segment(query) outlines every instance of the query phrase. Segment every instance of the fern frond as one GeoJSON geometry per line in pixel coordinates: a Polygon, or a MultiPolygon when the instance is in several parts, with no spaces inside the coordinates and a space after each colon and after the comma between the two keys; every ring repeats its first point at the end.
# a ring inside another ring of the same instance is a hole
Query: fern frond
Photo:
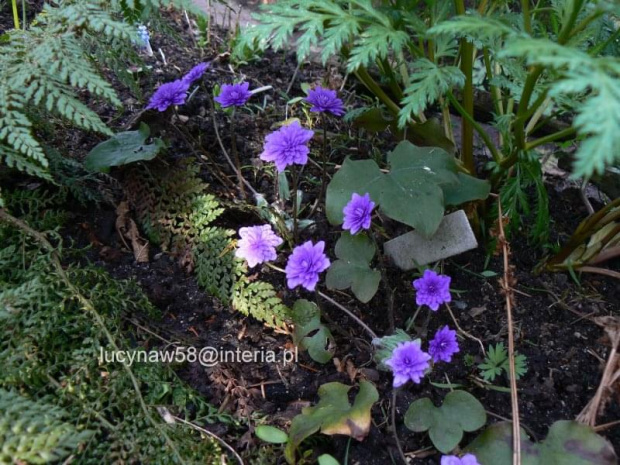
{"type": "Polygon", "coordinates": [[[440,96],[445,94],[449,90],[460,87],[464,84],[465,78],[462,72],[457,67],[451,66],[440,67],[429,60],[425,59],[415,60],[413,64],[414,71],[410,76],[410,82],[404,92],[405,96],[401,102],[403,106],[399,115],[399,126],[403,127],[407,125],[413,116],[425,110],[428,105],[436,101],[440,96]]]}
{"type": "Polygon", "coordinates": [[[114,20],[104,6],[104,2],[90,0],[86,1],[64,2],[62,7],[53,7],[49,5],[45,5],[42,13],[39,17],[43,23],[47,25],[50,30],[57,33],[70,30],[75,34],[80,34],[86,32],[94,34],[103,34],[104,36],[117,38],[128,40],[135,36],[135,29],[128,24],[114,20]]]}
{"type": "Polygon", "coordinates": [[[238,311],[246,315],[251,316],[272,326],[279,327],[284,327],[286,321],[290,320],[290,309],[281,301],[272,285],[268,283],[260,281],[250,282],[248,278],[244,276],[235,284],[232,303],[233,307],[238,311]]]}
{"type": "Polygon", "coordinates": [[[353,72],[362,66],[367,66],[373,62],[377,58],[385,58],[391,50],[400,52],[405,46],[410,36],[404,31],[394,29],[391,25],[379,24],[373,24],[365,30],[355,42],[355,46],[352,51],[347,63],[347,72],[353,72]]]}
{"type": "Polygon", "coordinates": [[[61,460],[77,450],[80,444],[88,440],[95,433],[87,430],[80,431],[73,425],[64,421],[68,417],[67,413],[57,407],[25,398],[14,392],[0,389],[0,463],[11,463],[20,462],[38,464],[48,463],[61,460]]]}

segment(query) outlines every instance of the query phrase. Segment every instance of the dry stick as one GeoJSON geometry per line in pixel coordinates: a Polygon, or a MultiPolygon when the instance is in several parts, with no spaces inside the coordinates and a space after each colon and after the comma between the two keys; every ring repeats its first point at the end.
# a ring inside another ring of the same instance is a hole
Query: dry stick
{"type": "Polygon", "coordinates": [[[211,115],[213,121],[214,131],[220,147],[226,160],[237,176],[239,180],[245,184],[255,197],[258,195],[257,191],[253,188],[251,184],[245,179],[240,171],[238,171],[235,165],[232,161],[227,151],[224,146],[217,127],[217,121],[216,119],[214,105],[210,97],[207,99],[209,102],[211,115]]]}
{"type": "Polygon", "coordinates": [[[510,382],[512,415],[513,443],[513,465],[521,465],[520,434],[520,424],[517,387],[516,382],[515,353],[513,327],[512,311],[511,274],[509,263],[509,247],[504,232],[503,221],[503,217],[500,198],[498,196],[498,210],[499,240],[502,246],[503,256],[504,274],[502,284],[505,294],[506,307],[508,324],[508,341],[510,382]]]}
{"type": "MultiPolygon", "coordinates": [[[[465,336],[477,342],[480,346],[484,355],[486,356],[486,352],[483,344],[482,341],[461,328],[451,309],[451,308],[447,302],[445,304],[457,328],[457,330],[465,336]]],[[[417,311],[416,314],[417,316],[417,311]]]]}
{"type": "Polygon", "coordinates": [[[583,266],[577,269],[580,270],[578,271],[585,272],[594,273],[603,275],[618,279],[620,279],[620,272],[616,272],[616,271],[598,267],[588,266],[583,266]]]}
{"type": "Polygon", "coordinates": [[[352,312],[322,292],[317,290],[318,295],[319,295],[324,299],[344,312],[360,325],[371,337],[373,339],[377,339],[378,337],[375,332],[371,329],[359,318],[352,312]]]}
{"type": "MultiPolygon", "coordinates": [[[[85,297],[79,290],[69,279],[61,264],[57,251],[51,244],[43,234],[33,229],[20,219],[14,217],[3,209],[0,209],[0,219],[16,227],[35,239],[44,248],[50,252],[52,263],[58,275],[64,282],[67,288],[87,311],[93,315],[96,322],[101,328],[114,351],[118,352],[120,350],[113,337],[106,326],[103,318],[94,307],[90,300],[85,297]]],[[[130,367],[125,364],[121,364],[130,378],[139,403],[146,417],[156,430],[158,430],[181,464],[186,464],[174,443],[163,429],[154,419],[149,412],[140,390],[138,382],[130,367]]]]}
{"type": "Polygon", "coordinates": [[[221,438],[215,434],[206,429],[199,426],[174,415],[171,415],[175,420],[187,425],[213,438],[229,450],[241,465],[244,465],[243,459],[241,457],[234,449],[234,448],[221,438]]]}
{"type": "Polygon", "coordinates": [[[403,450],[397,433],[396,426],[396,407],[397,393],[398,389],[393,389],[392,396],[391,415],[392,431],[399,454],[404,464],[407,465],[408,461],[405,455],[403,450]]]}
{"type": "MultiPolygon", "coordinates": [[[[576,420],[581,423],[586,424],[593,427],[595,425],[597,416],[602,402],[607,392],[615,383],[620,375],[620,371],[615,371],[618,361],[618,348],[620,345],[620,329],[615,331],[606,331],[611,343],[611,348],[603,374],[600,383],[594,396],[587,405],[577,417],[576,420]]],[[[602,320],[596,319],[597,323],[602,320]]]]}

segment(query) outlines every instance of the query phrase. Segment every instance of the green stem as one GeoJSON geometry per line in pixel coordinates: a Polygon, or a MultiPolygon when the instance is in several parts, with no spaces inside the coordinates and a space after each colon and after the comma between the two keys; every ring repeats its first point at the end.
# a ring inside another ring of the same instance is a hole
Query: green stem
{"type": "MultiPolygon", "coordinates": [[[[463,92],[463,99],[462,104],[465,112],[470,115],[474,115],[473,77],[473,63],[474,45],[464,38],[460,40],[461,46],[461,70],[465,77],[465,82],[463,92]]],[[[465,118],[462,122],[462,140],[461,155],[464,166],[471,174],[475,176],[475,167],[473,150],[474,138],[472,121],[465,118]]],[[[465,15],[466,12],[464,0],[455,0],[455,8],[458,15],[465,15]]]]}
{"type": "Polygon", "coordinates": [[[293,192],[292,196],[293,204],[293,239],[296,244],[298,241],[298,176],[299,174],[297,168],[293,165],[291,165],[291,172],[293,192]]]}
{"type": "Polygon", "coordinates": [[[421,305],[417,307],[417,309],[412,317],[408,320],[407,325],[405,331],[406,332],[408,333],[413,325],[418,315],[422,308],[422,306],[421,305]]]}
{"type": "MultiPolygon", "coordinates": [[[[503,105],[501,91],[498,87],[494,85],[490,85],[491,94],[495,110],[498,115],[503,115],[503,105]]],[[[493,78],[493,74],[489,52],[488,47],[483,47],[483,57],[485,65],[488,80],[491,82],[493,78]]]]}
{"type": "Polygon", "coordinates": [[[493,158],[496,163],[500,163],[502,158],[494,143],[491,140],[489,136],[479,123],[476,122],[470,114],[465,111],[465,110],[451,92],[448,92],[447,95],[450,102],[461,116],[463,117],[464,121],[468,121],[476,131],[479,135],[491,153],[493,158]]]}
{"type": "Polygon", "coordinates": [[[329,156],[327,150],[327,118],[325,114],[322,114],[323,131],[322,152],[322,167],[321,186],[318,200],[316,205],[320,204],[324,197],[327,181],[327,165],[329,160],[329,156]]]}
{"type": "Polygon", "coordinates": [[[235,110],[232,111],[231,118],[231,149],[236,168],[236,173],[240,192],[243,199],[247,197],[243,181],[243,177],[241,169],[241,164],[237,148],[236,138],[235,121],[235,110]]]}
{"type": "Polygon", "coordinates": [[[531,18],[529,0],[521,0],[521,5],[524,24],[524,28],[527,33],[531,35],[532,33],[531,18]]]}
{"type": "Polygon", "coordinates": [[[12,7],[14,26],[16,30],[20,30],[20,25],[18,12],[17,5],[17,0],[12,0],[12,7]]]}
{"type": "Polygon", "coordinates": [[[354,72],[359,80],[369,89],[369,91],[379,98],[379,99],[387,108],[390,113],[394,116],[398,116],[400,111],[400,107],[390,98],[369,74],[365,67],[361,66],[354,72]]]}
{"type": "Polygon", "coordinates": [[[571,127],[566,129],[565,129],[549,135],[540,138],[529,142],[526,145],[526,150],[530,150],[536,147],[561,139],[574,135],[577,131],[571,127]]]}

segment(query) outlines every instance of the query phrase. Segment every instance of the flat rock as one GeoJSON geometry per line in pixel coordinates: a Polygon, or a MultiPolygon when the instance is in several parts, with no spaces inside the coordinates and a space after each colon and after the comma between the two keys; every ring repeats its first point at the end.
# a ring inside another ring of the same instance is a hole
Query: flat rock
{"type": "Polygon", "coordinates": [[[426,238],[416,231],[409,232],[385,243],[384,252],[396,266],[403,270],[408,270],[462,253],[477,247],[478,243],[464,211],[459,210],[444,217],[433,237],[426,238]]]}

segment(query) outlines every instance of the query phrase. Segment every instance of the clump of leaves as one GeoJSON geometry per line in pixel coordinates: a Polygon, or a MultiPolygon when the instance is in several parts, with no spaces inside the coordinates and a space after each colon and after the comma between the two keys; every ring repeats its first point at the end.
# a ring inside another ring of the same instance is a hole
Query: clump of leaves
{"type": "Polygon", "coordinates": [[[353,405],[349,403],[348,393],[352,387],[337,382],[333,382],[322,385],[319,389],[318,393],[320,400],[316,406],[304,408],[301,414],[293,419],[289,433],[289,442],[286,449],[285,456],[289,463],[295,463],[296,450],[305,439],[320,430],[324,434],[330,435],[339,434],[347,435],[359,440],[364,439],[370,430],[371,418],[371,409],[373,405],[379,398],[378,392],[372,383],[365,381],[361,381],[359,391],[356,396],[353,405]]]}
{"type": "MultiPolygon", "coordinates": [[[[521,429],[521,445],[522,463],[530,465],[612,465],[617,464],[617,457],[611,444],[602,437],[596,434],[591,427],[572,421],[557,421],[551,427],[545,440],[539,443],[534,443],[529,440],[525,431],[521,429]]],[[[512,438],[512,425],[508,422],[500,422],[489,427],[472,442],[467,446],[466,450],[475,454],[479,462],[483,464],[504,465],[511,465],[513,461],[512,438]]]]}
{"type": "Polygon", "coordinates": [[[464,391],[453,391],[448,393],[441,407],[436,407],[429,398],[419,399],[411,404],[405,415],[405,426],[415,432],[421,432],[428,431],[430,439],[438,450],[446,454],[453,450],[460,442],[464,433],[474,431],[482,427],[486,422],[486,412],[481,403],[472,395],[464,391]]]}
{"type": "MultiPolygon", "coordinates": [[[[493,382],[497,376],[501,376],[503,372],[509,377],[509,361],[508,352],[503,343],[501,342],[495,345],[490,345],[486,356],[483,363],[479,364],[478,367],[484,380],[488,382],[493,382]]],[[[515,368],[516,378],[519,379],[527,373],[527,360],[526,356],[515,352],[515,368]]]]}

